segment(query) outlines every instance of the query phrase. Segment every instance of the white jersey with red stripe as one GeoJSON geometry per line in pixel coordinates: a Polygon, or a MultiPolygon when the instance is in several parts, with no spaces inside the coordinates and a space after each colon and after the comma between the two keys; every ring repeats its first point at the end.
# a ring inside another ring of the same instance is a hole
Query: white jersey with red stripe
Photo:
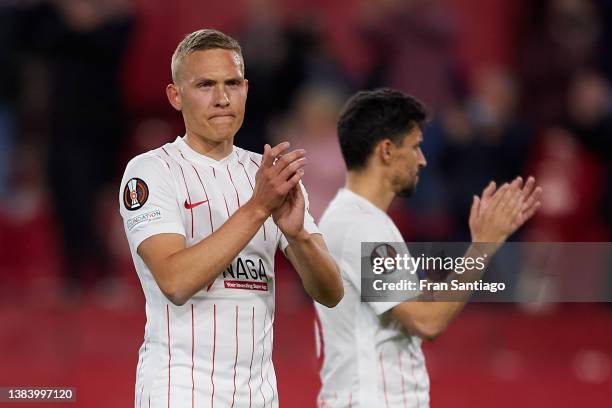
{"type": "MultiPolygon", "coordinates": [[[[173,142],[135,157],[128,163],[121,185],[120,206],[134,264],[146,298],[146,321],[144,341],[139,353],[135,395],[135,407],[278,407],[276,379],[272,359],[274,308],[274,254],[279,244],[284,251],[289,244],[270,217],[251,241],[209,287],[203,289],[182,306],[175,306],[164,296],[147,266],[137,252],[138,245],[147,238],[157,234],[172,233],[185,235],[187,246],[191,246],[218,230],[233,213],[252,196],[256,173],[261,162],[261,155],[234,146],[230,155],[218,161],[194,152],[180,136],[173,142]]],[[[306,210],[304,225],[311,234],[319,232],[310,214],[306,210]]]]}
{"type": "MultiPolygon", "coordinates": [[[[323,358],[323,363],[320,371],[322,386],[318,399],[319,408],[377,407],[388,408],[429,407],[429,380],[421,347],[421,339],[406,332],[398,321],[391,317],[389,311],[400,302],[362,302],[360,297],[361,281],[361,242],[384,242],[394,246],[397,254],[407,251],[401,234],[389,216],[366,199],[346,189],[341,189],[323,214],[319,226],[325,237],[330,252],[340,266],[344,285],[344,297],[338,305],[332,309],[316,305],[318,319],[317,332],[323,358]]],[[[399,278],[417,281],[416,275],[395,271],[404,275],[399,278]]]]}

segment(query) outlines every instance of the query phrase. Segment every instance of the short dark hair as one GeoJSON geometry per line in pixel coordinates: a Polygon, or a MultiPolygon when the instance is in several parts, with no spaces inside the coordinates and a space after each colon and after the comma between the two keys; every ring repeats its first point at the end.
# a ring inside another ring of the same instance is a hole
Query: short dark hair
{"type": "Polygon", "coordinates": [[[423,104],[415,98],[393,89],[385,88],[359,92],[350,98],[342,109],[337,128],[341,150],[348,170],[358,170],[364,168],[375,146],[383,139],[389,139],[400,146],[403,141],[403,136],[418,126],[420,129],[427,118],[427,113],[423,104]]]}
{"type": "Polygon", "coordinates": [[[213,49],[225,49],[235,51],[240,57],[242,61],[242,70],[244,75],[244,60],[240,44],[233,38],[217,30],[211,29],[201,29],[187,35],[178,45],[172,57],[171,66],[172,77],[174,82],[178,83],[180,75],[180,68],[185,57],[195,51],[203,51],[213,49]]]}

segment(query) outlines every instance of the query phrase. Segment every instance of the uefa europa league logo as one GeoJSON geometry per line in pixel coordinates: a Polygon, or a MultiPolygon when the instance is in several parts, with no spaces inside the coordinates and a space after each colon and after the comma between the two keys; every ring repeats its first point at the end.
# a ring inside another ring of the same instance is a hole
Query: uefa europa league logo
{"type": "Polygon", "coordinates": [[[127,210],[132,211],[138,209],[144,205],[148,199],[149,193],[148,187],[144,181],[138,178],[131,178],[126,184],[123,193],[123,201],[124,205],[127,210]]]}
{"type": "Polygon", "coordinates": [[[129,193],[130,191],[131,207],[132,209],[137,208],[141,205],[138,200],[137,185],[137,180],[135,179],[131,179],[128,183],[129,193]]]}

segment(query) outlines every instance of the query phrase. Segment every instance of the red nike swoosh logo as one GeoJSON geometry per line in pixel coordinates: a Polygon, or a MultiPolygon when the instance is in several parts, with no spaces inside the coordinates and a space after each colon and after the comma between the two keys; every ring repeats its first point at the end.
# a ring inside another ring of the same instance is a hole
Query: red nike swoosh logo
{"type": "Polygon", "coordinates": [[[194,203],[188,203],[187,200],[185,200],[184,205],[185,208],[189,210],[190,210],[204,203],[208,202],[208,200],[206,200],[194,203]]]}

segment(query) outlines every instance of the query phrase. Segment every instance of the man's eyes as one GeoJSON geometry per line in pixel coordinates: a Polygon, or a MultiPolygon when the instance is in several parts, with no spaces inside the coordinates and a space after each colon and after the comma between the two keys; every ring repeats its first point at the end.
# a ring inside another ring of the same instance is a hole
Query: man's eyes
{"type": "MultiPolygon", "coordinates": [[[[208,87],[206,88],[212,87],[216,85],[216,83],[212,81],[205,81],[198,84],[198,87],[208,87]]],[[[230,80],[232,81],[227,81],[225,82],[226,86],[236,87],[241,85],[241,81],[235,80],[230,80]]]]}

